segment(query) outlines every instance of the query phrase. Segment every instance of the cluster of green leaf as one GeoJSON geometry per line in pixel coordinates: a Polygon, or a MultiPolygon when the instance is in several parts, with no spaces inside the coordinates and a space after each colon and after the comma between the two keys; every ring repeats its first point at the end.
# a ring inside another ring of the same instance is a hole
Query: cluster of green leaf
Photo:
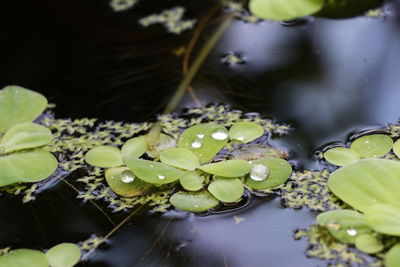
{"type": "Polygon", "coordinates": [[[215,156],[225,147],[235,143],[246,144],[264,135],[264,128],[257,123],[244,121],[233,124],[228,131],[224,126],[212,123],[199,124],[186,129],[180,136],[177,142],[165,141],[169,137],[164,137],[165,146],[150,146],[151,130],[148,134],[129,139],[122,145],[121,149],[111,146],[99,146],[92,149],[85,155],[86,162],[94,166],[106,168],[105,177],[108,184],[115,193],[125,197],[133,197],[157,190],[160,185],[171,185],[180,190],[171,196],[170,203],[178,209],[195,212],[205,211],[218,205],[219,201],[229,203],[239,201],[244,193],[245,185],[256,190],[262,190],[275,187],[285,182],[291,176],[292,168],[288,162],[278,157],[264,158],[251,161],[240,159],[216,160],[215,156]],[[150,160],[140,158],[146,153],[154,158],[150,160]]]}
{"type": "MultiPolygon", "coordinates": [[[[400,139],[394,143],[390,136],[382,134],[372,134],[363,136],[353,141],[349,148],[343,147],[337,147],[327,150],[324,154],[325,159],[329,162],[343,167],[331,173],[328,180],[328,188],[339,198],[354,209],[334,210],[320,214],[317,218],[317,224],[326,227],[333,237],[344,243],[353,244],[360,250],[366,253],[375,254],[383,251],[387,248],[383,242],[387,236],[400,237],[400,164],[398,160],[400,156],[400,139]],[[393,149],[394,153],[398,158],[394,159],[380,159],[389,153],[393,149]]],[[[385,257],[385,266],[394,267],[400,266],[400,242],[388,250],[385,257]]]]}
{"type": "Polygon", "coordinates": [[[249,7],[251,12],[258,17],[269,20],[287,21],[306,16],[315,14],[328,17],[349,17],[357,15],[377,6],[383,2],[382,0],[250,0],[249,7]]]}
{"type": "Polygon", "coordinates": [[[35,119],[44,111],[47,106],[47,101],[45,97],[40,94],[18,86],[8,86],[0,90],[0,186],[4,186],[19,183],[28,183],[40,181],[46,179],[57,169],[58,163],[55,157],[49,152],[42,147],[51,142],[53,138],[51,131],[44,126],[31,122],[35,119]]]}
{"type": "Polygon", "coordinates": [[[34,267],[71,267],[75,265],[80,261],[81,255],[81,250],[76,244],[70,243],[62,243],[51,248],[44,253],[38,250],[28,249],[20,249],[12,250],[3,255],[0,256],[0,266],[9,267],[36,266],[34,267]]]}

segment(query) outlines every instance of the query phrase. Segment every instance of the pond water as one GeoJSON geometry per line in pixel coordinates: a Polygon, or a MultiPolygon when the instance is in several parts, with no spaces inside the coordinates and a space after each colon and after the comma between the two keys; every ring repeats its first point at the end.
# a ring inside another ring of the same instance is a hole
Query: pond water
{"type": "MultiPolygon", "coordinates": [[[[398,121],[400,112],[398,83],[400,85],[400,37],[397,1],[384,6],[384,16],[377,18],[360,17],[341,19],[310,18],[305,22],[290,26],[275,22],[246,23],[236,19],[226,31],[192,83],[192,87],[203,104],[211,102],[220,102],[248,112],[256,112],[279,121],[291,124],[294,129],[288,136],[273,139],[272,143],[290,152],[289,158],[298,168],[321,169],[314,157],[314,151],[329,142],[346,140],[351,133],[366,129],[379,128],[398,121]],[[243,64],[223,64],[223,58],[229,52],[243,57],[243,64]]],[[[21,8],[21,3],[0,3],[2,25],[10,25],[4,32],[0,85],[16,84],[41,92],[52,102],[57,104],[56,117],[66,118],[92,117],[133,122],[151,120],[163,109],[182,78],[182,58],[170,52],[186,44],[191,38],[191,30],[179,36],[167,34],[161,25],[142,29],[136,21],[143,16],[179,5],[187,7],[186,17],[202,19],[215,1],[157,1],[157,4],[143,2],[129,12],[115,13],[109,8],[106,1],[93,0],[89,1],[64,1],[57,3],[42,1],[21,8]]],[[[278,266],[323,266],[322,262],[307,258],[304,254],[308,242],[293,240],[293,230],[306,227],[314,222],[315,214],[305,209],[300,210],[284,209],[277,199],[251,197],[247,206],[235,211],[196,217],[185,213],[157,214],[141,214],[136,216],[90,257],[90,261],[81,263],[81,266],[278,266]]],[[[29,204],[22,204],[18,197],[2,196],[0,200],[1,221],[0,246],[25,247],[43,249],[61,242],[77,242],[87,239],[91,234],[104,235],[114,227],[109,220],[92,205],[76,198],[76,192],[62,184],[58,184],[29,204]]],[[[199,40],[204,43],[221,20],[213,19],[199,40]]],[[[115,223],[122,221],[129,213],[113,214],[103,207],[115,223]]],[[[179,108],[197,104],[190,96],[185,96],[179,108]]],[[[77,179],[76,173],[66,179],[77,179]]],[[[195,57],[197,46],[190,60],[195,57]]]]}

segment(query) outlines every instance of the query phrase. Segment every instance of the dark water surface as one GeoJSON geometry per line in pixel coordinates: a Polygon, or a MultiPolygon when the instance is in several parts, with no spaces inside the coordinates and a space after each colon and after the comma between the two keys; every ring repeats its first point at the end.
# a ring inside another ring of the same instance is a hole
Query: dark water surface
{"type": "MultiPolygon", "coordinates": [[[[354,131],[380,127],[397,122],[400,116],[400,35],[396,2],[385,7],[386,16],[379,18],[360,17],[337,20],[314,18],[303,24],[288,26],[275,22],[264,22],[254,25],[237,20],[230,26],[198,74],[192,86],[203,103],[214,102],[226,103],[248,112],[258,112],[277,121],[290,123],[295,129],[289,136],[273,139],[273,143],[288,150],[292,161],[305,168],[320,168],[313,157],[313,151],[331,141],[344,141],[354,131]],[[222,56],[230,51],[243,56],[244,64],[230,66],[222,63],[222,56]]],[[[180,36],[165,33],[165,29],[157,25],[143,30],[136,22],[140,17],[179,5],[188,6],[187,18],[202,18],[215,2],[211,1],[143,1],[133,10],[118,14],[112,12],[104,1],[38,1],[24,4],[19,1],[2,1],[0,5],[2,34],[0,85],[18,84],[43,93],[58,106],[55,110],[57,117],[96,117],[103,119],[138,121],[154,119],[156,113],[161,111],[182,78],[182,59],[170,52],[187,43],[192,36],[190,31],[180,36]]],[[[81,266],[252,266],[322,266],[321,262],[305,258],[306,242],[292,240],[293,230],[313,224],[315,215],[307,210],[282,209],[278,199],[252,198],[248,207],[238,211],[201,217],[185,214],[150,215],[144,214],[136,217],[113,236],[107,244],[93,254],[90,261],[81,266]]],[[[0,246],[26,247],[44,249],[61,242],[77,242],[87,239],[91,234],[104,235],[112,229],[110,222],[94,207],[77,199],[74,191],[61,183],[38,196],[36,201],[23,206],[19,198],[8,196],[0,197],[1,221],[0,246]]],[[[214,18],[201,39],[201,43],[205,43],[220,19],[214,18]]],[[[116,223],[123,220],[128,214],[109,214],[116,223]]],[[[181,107],[196,105],[190,97],[185,97],[181,107]]]]}

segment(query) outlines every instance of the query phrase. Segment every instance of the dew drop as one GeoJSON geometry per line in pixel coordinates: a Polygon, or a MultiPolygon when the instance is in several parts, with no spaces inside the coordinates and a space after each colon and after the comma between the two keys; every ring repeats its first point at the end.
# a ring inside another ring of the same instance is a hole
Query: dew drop
{"type": "Polygon", "coordinates": [[[244,139],[244,137],[242,136],[235,138],[239,141],[243,141],[244,139]]]}
{"type": "Polygon", "coordinates": [[[162,180],[166,178],[164,177],[166,176],[159,174],[157,175],[158,179],[162,180]]]}
{"type": "Polygon", "coordinates": [[[250,174],[250,178],[255,181],[263,181],[266,179],[267,179],[269,173],[269,169],[265,166],[261,164],[255,164],[257,165],[253,165],[250,174]]]}
{"type": "Polygon", "coordinates": [[[134,181],[135,179],[135,177],[133,173],[129,170],[126,170],[122,172],[120,178],[123,183],[130,183],[134,181]]]}
{"type": "Polygon", "coordinates": [[[191,144],[192,149],[193,148],[201,148],[202,146],[201,140],[197,139],[191,144]]]}
{"type": "Polygon", "coordinates": [[[205,135],[201,133],[196,136],[201,139],[205,137],[205,135]]]}
{"type": "Polygon", "coordinates": [[[219,140],[223,140],[227,139],[228,135],[229,134],[222,130],[218,130],[214,132],[211,135],[213,139],[219,140]]]}
{"type": "Polygon", "coordinates": [[[358,231],[353,228],[349,228],[348,230],[347,228],[347,234],[351,236],[355,236],[359,233],[356,232],[358,231]]]}

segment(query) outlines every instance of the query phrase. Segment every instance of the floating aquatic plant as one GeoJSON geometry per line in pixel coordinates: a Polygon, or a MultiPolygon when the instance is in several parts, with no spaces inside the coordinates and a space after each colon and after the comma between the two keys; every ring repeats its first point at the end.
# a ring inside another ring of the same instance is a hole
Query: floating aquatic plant
{"type": "MultiPolygon", "coordinates": [[[[196,203],[197,199],[210,199],[203,193],[199,194],[199,190],[206,188],[214,198],[224,202],[235,202],[241,199],[244,192],[243,178],[252,171],[252,166],[247,160],[239,159],[221,160],[217,162],[210,161],[231,141],[233,145],[238,141],[245,143],[251,142],[264,134],[264,127],[257,123],[245,121],[235,123],[231,126],[229,131],[223,126],[213,123],[200,124],[189,127],[180,135],[177,143],[178,147],[170,147],[177,142],[167,142],[170,144],[154,154],[154,148],[148,145],[149,140],[156,136],[152,130],[145,136],[138,136],[127,141],[120,150],[116,147],[110,146],[101,146],[95,147],[88,151],[85,156],[86,162],[97,167],[109,168],[105,173],[106,180],[110,187],[116,194],[127,197],[132,197],[144,195],[150,190],[157,191],[157,187],[161,185],[170,185],[177,187],[177,180],[183,188],[188,191],[177,195],[172,199],[192,199],[184,206],[185,210],[194,211],[203,210],[208,204],[190,208],[190,203],[196,203]],[[139,158],[145,153],[154,159],[152,160],[139,158]],[[193,198],[189,197],[193,193],[193,198]]],[[[286,182],[292,171],[290,164],[286,160],[275,158],[270,158],[263,161],[258,160],[254,161],[266,169],[271,167],[271,175],[265,173],[263,178],[253,185],[252,183],[246,183],[250,187],[256,189],[272,188],[286,182]]],[[[175,201],[169,201],[178,208],[182,205],[175,201]]],[[[251,177],[255,178],[254,169],[251,177]]]]}
{"type": "Polygon", "coordinates": [[[159,14],[155,14],[147,16],[139,20],[139,25],[140,23],[143,27],[147,27],[159,23],[164,25],[170,33],[179,34],[185,30],[192,29],[196,22],[196,20],[182,20],[185,9],[182,7],[176,7],[166,10],[159,14]]]}
{"type": "Polygon", "coordinates": [[[324,154],[324,158],[329,162],[335,165],[339,166],[343,166],[354,162],[360,159],[367,158],[377,158],[382,157],[388,153],[391,149],[393,145],[393,140],[390,136],[383,134],[372,134],[363,136],[356,139],[351,143],[350,148],[342,147],[336,147],[328,149],[324,154]]]}
{"type": "Polygon", "coordinates": [[[48,178],[56,170],[58,163],[55,157],[49,152],[41,148],[51,142],[53,138],[50,130],[41,125],[31,122],[43,112],[47,105],[47,101],[45,97],[33,91],[17,86],[8,86],[0,90],[0,186],[24,182],[36,182],[48,178]]]}
{"type": "MultiPolygon", "coordinates": [[[[317,222],[328,229],[332,236],[345,243],[354,243],[358,249],[366,253],[375,254],[383,250],[386,246],[381,241],[381,235],[392,236],[400,236],[400,162],[396,160],[378,158],[386,155],[393,148],[395,153],[398,140],[394,145],[391,137],[381,134],[374,134],[360,137],[353,141],[349,148],[334,148],[327,151],[324,155],[327,160],[338,165],[344,165],[343,167],[331,173],[328,182],[329,189],[339,198],[355,209],[361,211],[364,215],[354,210],[340,210],[330,211],[320,214],[317,218],[317,222]]],[[[390,266],[400,266],[400,258],[394,260],[390,253],[387,253],[385,262],[390,262],[390,266]]],[[[396,246],[391,249],[396,250],[396,246]]]]}
{"type": "Polygon", "coordinates": [[[25,266],[34,267],[71,267],[78,263],[81,257],[81,252],[80,248],[76,245],[71,243],[64,243],[55,246],[50,249],[45,253],[38,250],[26,249],[19,249],[13,250],[1,256],[0,257],[0,266],[9,267],[21,267],[25,266]]]}

